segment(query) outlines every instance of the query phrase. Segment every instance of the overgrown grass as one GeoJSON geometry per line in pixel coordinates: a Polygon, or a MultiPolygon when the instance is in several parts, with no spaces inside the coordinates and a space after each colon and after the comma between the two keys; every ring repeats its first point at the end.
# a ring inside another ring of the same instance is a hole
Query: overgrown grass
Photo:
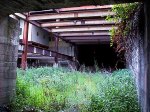
{"type": "Polygon", "coordinates": [[[18,69],[17,75],[18,73],[17,82],[16,97],[12,101],[13,112],[24,110],[34,110],[32,111],[37,112],[40,110],[44,112],[57,112],[62,110],[65,112],[71,112],[75,111],[82,112],[139,112],[139,110],[136,91],[133,79],[131,73],[127,70],[122,70],[116,71],[110,74],[105,74],[100,72],[94,73],[89,73],[74,71],[70,71],[66,69],[58,68],[53,68],[43,67],[45,68],[40,68],[34,69],[36,68],[28,69],[26,72],[18,69]]]}

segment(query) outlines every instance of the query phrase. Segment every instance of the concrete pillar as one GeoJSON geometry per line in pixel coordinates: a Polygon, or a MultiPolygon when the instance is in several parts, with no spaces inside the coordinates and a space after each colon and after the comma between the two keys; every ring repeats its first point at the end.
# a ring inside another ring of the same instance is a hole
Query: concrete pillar
{"type": "Polygon", "coordinates": [[[146,0],[144,1],[144,5],[145,21],[145,27],[144,42],[143,49],[144,47],[143,51],[144,55],[143,53],[144,57],[140,59],[142,60],[142,63],[140,71],[141,70],[140,78],[141,76],[140,81],[140,96],[141,96],[140,100],[142,111],[143,112],[150,112],[150,9],[148,0],[146,0]]]}
{"type": "Polygon", "coordinates": [[[15,20],[8,17],[0,17],[0,106],[5,105],[3,104],[8,104],[12,96],[15,91],[16,81],[16,69],[17,65],[18,45],[19,29],[19,25],[18,21],[15,20]]]}
{"type": "Polygon", "coordinates": [[[146,67],[145,68],[145,92],[146,90],[145,98],[146,102],[145,100],[145,108],[144,112],[150,112],[150,8],[148,4],[149,4],[149,0],[145,0],[144,8],[145,14],[145,44],[144,49],[145,47],[146,59],[148,60],[145,60],[146,67]]]}

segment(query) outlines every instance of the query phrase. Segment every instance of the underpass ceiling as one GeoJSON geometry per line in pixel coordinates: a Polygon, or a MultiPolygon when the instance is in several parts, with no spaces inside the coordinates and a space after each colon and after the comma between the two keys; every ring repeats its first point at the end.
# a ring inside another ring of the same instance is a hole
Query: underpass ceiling
{"type": "Polygon", "coordinates": [[[73,7],[75,7],[87,5],[104,5],[109,4],[122,3],[135,2],[139,2],[142,0],[0,0],[0,12],[1,16],[4,16],[12,13],[19,12],[26,12],[36,10],[43,10],[55,8],[73,7]]]}

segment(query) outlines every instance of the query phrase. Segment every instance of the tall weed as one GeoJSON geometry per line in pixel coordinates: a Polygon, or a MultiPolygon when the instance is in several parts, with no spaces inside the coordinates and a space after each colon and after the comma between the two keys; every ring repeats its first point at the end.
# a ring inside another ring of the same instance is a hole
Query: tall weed
{"type": "Polygon", "coordinates": [[[83,112],[139,112],[139,106],[138,106],[136,90],[132,76],[129,70],[119,70],[112,73],[108,75],[97,71],[96,73],[88,73],[84,72],[72,71],[62,68],[53,68],[45,67],[43,68],[36,68],[28,69],[27,71],[23,71],[19,69],[17,71],[17,82],[16,95],[12,101],[13,112],[25,110],[33,110],[36,112],[40,110],[44,112],[57,112],[62,110],[65,112],[70,112],[74,111],[83,112]]]}

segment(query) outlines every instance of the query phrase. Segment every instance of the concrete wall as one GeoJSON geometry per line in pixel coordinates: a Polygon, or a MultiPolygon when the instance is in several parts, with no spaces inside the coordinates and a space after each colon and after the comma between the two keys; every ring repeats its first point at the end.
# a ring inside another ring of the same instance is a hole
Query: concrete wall
{"type": "Polygon", "coordinates": [[[144,3],[144,8],[145,20],[144,18],[145,22],[145,26],[144,24],[145,29],[144,36],[143,41],[144,39],[143,50],[143,55],[144,57],[141,62],[141,73],[139,73],[143,75],[140,75],[141,79],[140,83],[141,89],[140,87],[140,92],[142,96],[141,97],[142,101],[141,103],[142,107],[142,111],[145,112],[150,112],[150,13],[149,0],[145,0],[144,3]]]}
{"type": "Polygon", "coordinates": [[[143,100],[142,99],[141,96],[142,98],[142,94],[140,93],[141,83],[142,78],[141,75],[142,77],[141,71],[142,67],[145,67],[141,64],[143,64],[144,55],[143,54],[143,42],[142,38],[145,36],[139,35],[135,35],[138,37],[134,38],[132,46],[132,51],[130,55],[131,55],[130,59],[128,60],[129,62],[128,61],[128,66],[132,71],[134,75],[135,79],[135,81],[137,89],[138,97],[139,101],[143,100]]]}
{"type": "Polygon", "coordinates": [[[139,100],[139,104],[141,105],[141,111],[144,112],[150,112],[150,20],[150,7],[148,5],[148,0],[145,0],[144,8],[139,17],[139,31],[137,32],[136,33],[137,38],[134,38],[133,44],[134,48],[133,52],[132,50],[132,55],[131,60],[129,66],[133,72],[134,73],[137,87],[139,100]],[[144,15],[145,13],[145,17],[144,15]]]}
{"type": "Polygon", "coordinates": [[[19,22],[13,19],[6,17],[2,17],[4,18],[0,18],[0,105],[7,104],[10,100],[10,99],[15,91],[16,80],[16,76],[17,58],[18,46],[19,32],[19,22]]]}

